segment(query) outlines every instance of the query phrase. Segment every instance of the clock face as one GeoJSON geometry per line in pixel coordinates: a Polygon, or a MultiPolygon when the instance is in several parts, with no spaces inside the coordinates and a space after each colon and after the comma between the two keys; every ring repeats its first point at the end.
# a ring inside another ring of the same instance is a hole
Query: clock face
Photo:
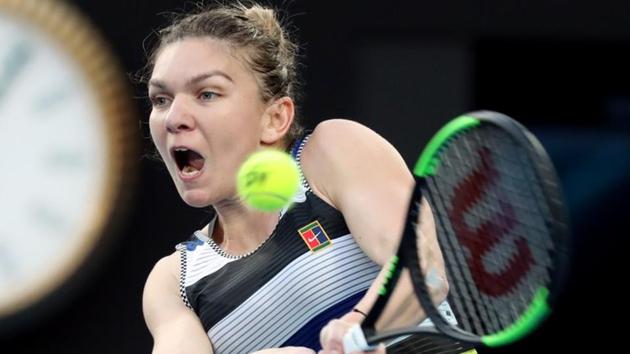
{"type": "MultiPolygon", "coordinates": [[[[103,102],[116,97],[102,92],[116,91],[117,86],[104,80],[95,80],[67,44],[27,20],[0,11],[0,125],[0,317],[27,307],[49,294],[81,267],[94,250],[109,215],[118,184],[111,181],[122,179],[115,174],[124,174],[112,137],[119,134],[112,127],[110,113],[104,107],[118,102],[103,102]]],[[[136,124],[132,121],[121,124],[136,124]]]]}

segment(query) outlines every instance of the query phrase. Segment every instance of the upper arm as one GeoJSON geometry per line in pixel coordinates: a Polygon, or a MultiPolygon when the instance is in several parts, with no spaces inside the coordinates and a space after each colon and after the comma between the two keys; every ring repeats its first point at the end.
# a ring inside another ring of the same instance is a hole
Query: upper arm
{"type": "Polygon", "coordinates": [[[158,261],[149,276],[145,285],[143,296],[143,311],[146,323],[154,339],[153,354],[169,353],[204,354],[214,353],[209,339],[196,314],[185,306],[179,295],[179,256],[177,252],[158,261]]]}
{"type": "Polygon", "coordinates": [[[407,206],[414,180],[403,159],[393,146],[373,131],[355,122],[344,120],[330,120],[322,123],[316,128],[303,152],[302,166],[313,190],[342,212],[350,230],[361,248],[377,263],[384,264],[395,251],[403,229],[407,206]]]}
{"type": "MultiPolygon", "coordinates": [[[[415,181],[404,160],[392,145],[370,129],[355,122],[339,119],[322,122],[314,131],[302,154],[302,167],[314,192],[341,211],[354,238],[363,251],[378,264],[383,265],[396,253],[405,224],[408,206],[415,181]]],[[[420,216],[421,221],[417,223],[421,237],[419,241],[420,259],[422,267],[436,276],[429,289],[436,302],[442,302],[448,290],[448,286],[442,254],[438,243],[434,219],[429,203],[423,198],[420,216]]],[[[376,291],[377,287],[373,286],[369,291],[376,291]]]]}

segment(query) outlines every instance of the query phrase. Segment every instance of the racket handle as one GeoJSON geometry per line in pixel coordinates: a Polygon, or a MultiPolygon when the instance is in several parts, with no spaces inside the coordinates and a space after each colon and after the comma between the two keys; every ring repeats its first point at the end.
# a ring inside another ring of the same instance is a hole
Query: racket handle
{"type": "Polygon", "coordinates": [[[369,346],[367,340],[359,324],[354,324],[350,329],[345,335],[343,339],[344,353],[348,354],[356,352],[362,352],[375,351],[377,348],[377,346],[369,346]]]}

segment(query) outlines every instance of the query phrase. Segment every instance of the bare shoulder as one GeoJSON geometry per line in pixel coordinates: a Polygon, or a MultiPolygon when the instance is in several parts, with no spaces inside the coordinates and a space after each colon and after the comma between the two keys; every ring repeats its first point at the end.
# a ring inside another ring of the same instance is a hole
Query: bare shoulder
{"type": "Polygon", "coordinates": [[[164,311],[166,304],[173,307],[178,305],[181,300],[178,296],[179,290],[179,280],[178,276],[179,272],[179,252],[174,252],[156,262],[146,281],[143,293],[143,310],[146,322],[149,328],[161,321],[161,315],[164,311]]]}
{"type": "Polygon", "coordinates": [[[164,257],[157,261],[149,275],[145,287],[155,285],[156,282],[163,283],[165,282],[170,283],[174,282],[177,284],[179,280],[180,260],[180,256],[178,250],[169,255],[164,257]]]}
{"type": "Polygon", "coordinates": [[[335,119],[323,122],[317,126],[302,153],[302,169],[314,193],[341,212],[353,236],[365,253],[379,264],[383,264],[393,252],[397,244],[397,238],[390,235],[399,235],[402,231],[402,220],[414,180],[405,162],[396,149],[385,139],[372,130],[358,123],[346,120],[335,119]]]}
{"type": "Polygon", "coordinates": [[[371,129],[355,121],[344,119],[330,119],[320,123],[314,130],[302,153],[302,168],[313,190],[325,200],[335,207],[339,207],[340,197],[336,195],[336,191],[346,191],[348,187],[361,186],[355,182],[366,179],[366,175],[374,176],[374,171],[381,169],[398,174],[404,178],[410,178],[405,162],[398,152],[387,140],[371,129]]]}
{"type": "Polygon", "coordinates": [[[340,147],[353,145],[359,142],[384,143],[387,144],[386,140],[371,129],[358,122],[346,119],[330,119],[321,122],[317,125],[312,134],[309,141],[309,145],[312,145],[314,149],[335,150],[340,147]]]}
{"type": "Polygon", "coordinates": [[[343,119],[331,119],[319,123],[314,130],[304,151],[310,161],[306,162],[318,164],[334,163],[348,164],[353,162],[357,165],[371,160],[382,159],[390,160],[392,159],[397,163],[405,164],[398,152],[387,140],[371,129],[360,123],[351,120],[343,119]]]}

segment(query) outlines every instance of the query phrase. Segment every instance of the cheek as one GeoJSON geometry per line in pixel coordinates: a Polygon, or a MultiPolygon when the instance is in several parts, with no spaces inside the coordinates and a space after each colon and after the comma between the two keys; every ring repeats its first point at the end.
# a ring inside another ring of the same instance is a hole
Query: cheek
{"type": "Polygon", "coordinates": [[[162,154],[162,148],[164,144],[166,134],[166,130],[160,119],[156,117],[152,114],[149,119],[149,127],[151,136],[154,143],[160,152],[162,154]]]}

